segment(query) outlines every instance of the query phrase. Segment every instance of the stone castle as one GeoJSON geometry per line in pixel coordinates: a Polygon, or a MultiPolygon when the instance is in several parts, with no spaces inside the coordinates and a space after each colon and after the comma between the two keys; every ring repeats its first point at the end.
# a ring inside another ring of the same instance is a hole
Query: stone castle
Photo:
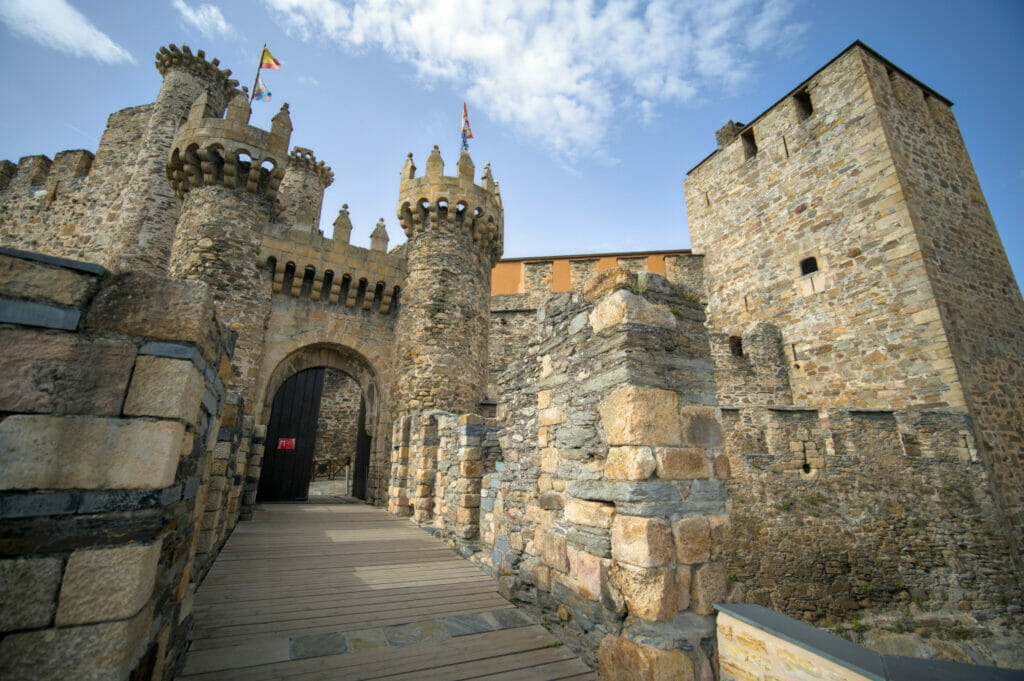
{"type": "Polygon", "coordinates": [[[950,108],[952,103],[857,41],[749,124],[729,123],[717,132],[717,149],[687,174],[685,192],[693,250],[502,260],[503,208],[497,182],[463,150],[450,176],[436,146],[419,174],[411,153],[401,168],[396,215],[408,241],[391,251],[383,220],[366,248],[351,245],[347,206],[335,219],[332,240],[319,230],[323,194],[334,176],[310,149],[289,148],[292,125],[287,103],[265,131],[249,125],[249,98],[216,60],[170,44],[156,55],[162,84],[155,102],[113,113],[96,152],[77,150],[0,162],[0,333],[3,339],[0,421],[0,677],[171,679],[181,663],[194,593],[236,522],[250,518],[257,501],[304,498],[314,463],[352,459],[354,495],[426,527],[493,575],[506,596],[533,608],[607,678],[745,678],[741,641],[715,641],[715,603],[752,602],[825,627],[866,617],[927,628],[1020,625],[1024,558],[1024,305],[950,108]]]}

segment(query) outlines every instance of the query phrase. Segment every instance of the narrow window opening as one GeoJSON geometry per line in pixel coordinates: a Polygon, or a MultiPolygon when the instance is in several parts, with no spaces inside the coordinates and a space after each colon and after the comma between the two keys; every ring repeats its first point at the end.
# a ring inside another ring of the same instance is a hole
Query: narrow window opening
{"type": "Polygon", "coordinates": [[[789,154],[787,141],[784,135],[783,134],[782,139],[785,155],[787,159],[789,158],[789,154]]]}
{"type": "Polygon", "coordinates": [[[749,295],[744,295],[744,298],[745,308],[748,312],[750,310],[749,299],[749,295]]]}
{"type": "Polygon", "coordinates": [[[815,257],[809,257],[800,261],[799,263],[802,275],[807,275],[819,271],[819,268],[815,257]]]}
{"type": "Polygon", "coordinates": [[[711,204],[709,196],[709,192],[705,192],[705,198],[707,207],[708,206],[712,205],[711,204]]]}
{"type": "Polygon", "coordinates": [[[758,149],[755,139],[753,128],[751,128],[741,133],[741,137],[742,141],[745,159],[749,159],[757,155],[758,149]]]}
{"type": "Polygon", "coordinates": [[[811,116],[813,112],[813,106],[811,98],[807,89],[805,88],[794,94],[794,100],[796,107],[799,120],[804,120],[811,116]]]}
{"type": "Polygon", "coordinates": [[[738,336],[730,336],[728,339],[729,346],[731,354],[736,357],[744,357],[742,339],[738,336]]]}

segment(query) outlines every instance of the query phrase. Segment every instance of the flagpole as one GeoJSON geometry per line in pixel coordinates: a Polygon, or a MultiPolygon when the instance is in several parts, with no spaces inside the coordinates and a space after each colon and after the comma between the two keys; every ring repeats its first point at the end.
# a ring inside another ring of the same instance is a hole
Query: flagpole
{"type": "Polygon", "coordinates": [[[251,94],[250,95],[250,105],[254,99],[254,98],[259,77],[262,67],[263,55],[266,50],[266,44],[264,44],[260,54],[258,67],[256,76],[255,76],[251,94]]]}

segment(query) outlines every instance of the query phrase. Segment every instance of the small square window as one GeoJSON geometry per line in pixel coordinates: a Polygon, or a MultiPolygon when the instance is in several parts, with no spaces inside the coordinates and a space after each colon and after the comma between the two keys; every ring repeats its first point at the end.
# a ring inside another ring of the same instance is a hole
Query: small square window
{"type": "Polygon", "coordinates": [[[801,275],[807,275],[819,271],[819,267],[815,257],[809,257],[800,261],[799,265],[801,271],[801,275]]]}
{"type": "Polygon", "coordinates": [[[813,105],[808,91],[805,87],[794,95],[794,102],[796,106],[797,115],[799,120],[804,120],[811,116],[813,112],[813,105]]]}
{"type": "Polygon", "coordinates": [[[749,159],[757,155],[758,149],[755,139],[753,129],[751,128],[741,133],[741,137],[744,153],[744,158],[749,159]]]}
{"type": "Polygon", "coordinates": [[[742,339],[738,336],[729,336],[728,341],[731,354],[736,357],[744,357],[742,339]]]}

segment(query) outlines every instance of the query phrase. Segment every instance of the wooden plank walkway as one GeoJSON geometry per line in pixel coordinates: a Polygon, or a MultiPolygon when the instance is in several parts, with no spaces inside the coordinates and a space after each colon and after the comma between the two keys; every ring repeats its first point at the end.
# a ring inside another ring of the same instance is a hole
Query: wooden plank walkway
{"type": "Polygon", "coordinates": [[[498,595],[493,580],[436,539],[405,520],[389,516],[381,509],[361,504],[310,504],[265,504],[258,507],[253,521],[238,524],[196,595],[190,649],[180,681],[297,679],[338,681],[361,679],[434,681],[464,679],[488,681],[598,681],[595,673],[543,628],[498,595]]]}

